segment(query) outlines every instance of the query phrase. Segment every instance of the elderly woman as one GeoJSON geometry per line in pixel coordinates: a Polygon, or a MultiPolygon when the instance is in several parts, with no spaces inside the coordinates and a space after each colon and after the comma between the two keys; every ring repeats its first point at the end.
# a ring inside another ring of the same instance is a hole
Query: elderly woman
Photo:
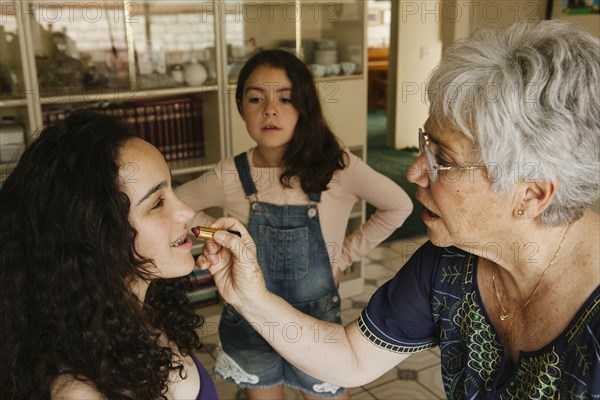
{"type": "Polygon", "coordinates": [[[503,31],[482,31],[450,48],[430,79],[430,116],[419,134],[421,153],[409,173],[409,180],[418,185],[417,198],[426,208],[422,216],[430,241],[420,248],[394,278],[378,289],[358,319],[344,327],[324,323],[303,315],[265,289],[250,250],[252,243],[242,225],[231,219],[219,220],[214,226],[242,231],[242,238],[219,231],[207,245],[198,265],[211,270],[224,297],[237,308],[282,355],[311,375],[342,386],[357,386],[375,379],[413,353],[440,345],[443,378],[447,396],[452,399],[596,398],[600,397],[600,236],[599,216],[588,209],[599,195],[600,105],[600,41],[588,32],[562,21],[519,23],[503,31]]]}

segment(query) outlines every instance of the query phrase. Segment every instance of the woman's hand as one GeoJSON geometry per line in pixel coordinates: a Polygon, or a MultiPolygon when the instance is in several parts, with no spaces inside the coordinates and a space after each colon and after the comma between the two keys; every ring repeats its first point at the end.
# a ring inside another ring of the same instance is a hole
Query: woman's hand
{"type": "Polygon", "coordinates": [[[218,218],[210,227],[224,229],[215,233],[212,239],[205,240],[203,254],[198,257],[197,266],[203,270],[207,269],[212,274],[219,292],[227,302],[237,308],[244,304],[249,304],[254,296],[259,295],[266,292],[266,286],[256,256],[256,246],[243,224],[233,218],[218,218]],[[240,233],[242,237],[239,237],[225,230],[232,230],[240,233]]]}

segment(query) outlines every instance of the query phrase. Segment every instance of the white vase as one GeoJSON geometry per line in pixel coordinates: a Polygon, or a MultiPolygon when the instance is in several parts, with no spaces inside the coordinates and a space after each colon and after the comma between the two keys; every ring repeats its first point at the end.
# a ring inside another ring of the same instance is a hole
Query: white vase
{"type": "Polygon", "coordinates": [[[190,86],[197,86],[202,85],[206,81],[207,77],[207,73],[206,69],[202,64],[198,63],[195,57],[185,68],[184,75],[184,79],[186,84],[190,86]]]}

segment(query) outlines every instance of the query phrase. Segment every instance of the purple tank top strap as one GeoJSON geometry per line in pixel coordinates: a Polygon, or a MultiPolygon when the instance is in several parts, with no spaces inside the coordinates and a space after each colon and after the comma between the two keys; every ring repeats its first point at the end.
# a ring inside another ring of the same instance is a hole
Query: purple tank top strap
{"type": "Polygon", "coordinates": [[[215,383],[207,371],[202,365],[193,352],[192,351],[191,356],[198,370],[201,384],[200,389],[197,400],[218,400],[218,395],[215,383]]]}

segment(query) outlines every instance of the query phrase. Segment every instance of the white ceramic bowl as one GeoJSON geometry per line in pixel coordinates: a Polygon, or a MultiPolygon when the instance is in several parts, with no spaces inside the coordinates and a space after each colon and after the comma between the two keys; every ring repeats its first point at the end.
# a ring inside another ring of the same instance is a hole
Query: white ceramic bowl
{"type": "Polygon", "coordinates": [[[330,64],[337,63],[337,50],[315,50],[314,55],[314,62],[320,64],[326,64],[326,65],[330,64]]]}
{"type": "Polygon", "coordinates": [[[340,74],[341,68],[340,64],[336,63],[334,63],[327,66],[327,76],[336,76],[340,74]]]}
{"type": "Polygon", "coordinates": [[[327,66],[323,64],[313,63],[315,64],[310,64],[310,68],[315,78],[323,77],[326,74],[327,70],[327,66]]]}
{"type": "Polygon", "coordinates": [[[337,41],[332,39],[321,39],[315,41],[315,48],[318,50],[333,50],[337,49],[337,41]]]}
{"type": "Polygon", "coordinates": [[[341,69],[343,74],[346,75],[351,75],[355,72],[356,68],[356,63],[348,61],[346,61],[341,63],[341,69]]]}

